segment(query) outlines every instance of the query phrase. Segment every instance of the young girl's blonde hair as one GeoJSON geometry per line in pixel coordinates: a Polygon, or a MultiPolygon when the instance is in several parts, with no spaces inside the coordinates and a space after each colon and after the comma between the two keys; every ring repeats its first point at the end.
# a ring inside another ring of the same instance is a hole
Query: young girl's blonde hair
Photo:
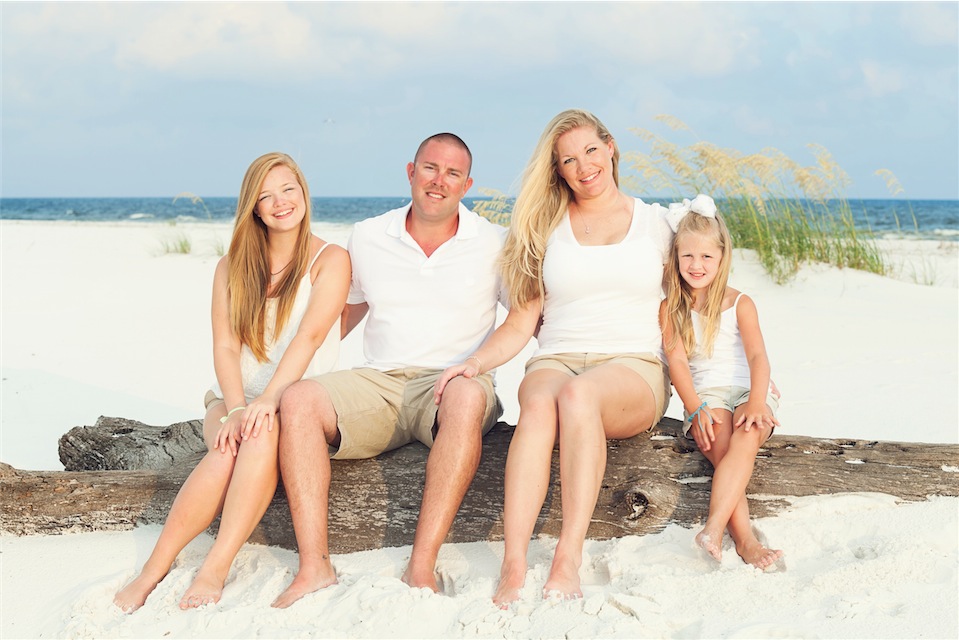
{"type": "Polygon", "coordinates": [[[719,329],[721,312],[731,266],[732,242],[727,228],[719,212],[712,218],[690,212],[680,221],[670,249],[670,255],[664,270],[664,282],[666,290],[666,317],[672,332],[666,346],[667,350],[673,349],[681,338],[687,354],[692,354],[698,346],[700,352],[707,357],[711,356],[715,339],[719,329]],[[683,238],[691,235],[703,236],[720,247],[721,255],[717,275],[706,292],[706,298],[700,312],[702,324],[702,345],[697,345],[691,314],[692,306],[692,290],[680,275],[678,246],[683,238]]]}
{"type": "MultiPolygon", "coordinates": [[[[573,192],[558,172],[556,149],[557,140],[567,132],[582,127],[590,127],[605,144],[613,139],[609,131],[595,115],[582,110],[573,109],[562,112],[553,118],[541,136],[523,175],[522,185],[513,210],[510,229],[500,262],[501,273],[510,292],[510,305],[521,307],[544,295],[542,268],[548,239],[566,211],[573,192]]],[[[619,185],[618,162],[621,155],[613,140],[612,173],[615,184],[619,185]]]]}
{"type": "Polygon", "coordinates": [[[267,239],[267,227],[254,211],[267,174],[276,167],[285,166],[293,172],[302,190],[306,209],[298,230],[292,261],[272,292],[277,300],[276,322],[272,335],[279,335],[289,318],[300,280],[309,265],[311,241],[311,202],[308,187],[302,172],[291,157],[283,153],[273,152],[259,157],[250,165],[242,181],[235,217],[235,224],[228,252],[228,286],[230,320],[233,331],[242,344],[247,345],[259,362],[268,362],[265,332],[267,299],[271,278],[267,239]]]}

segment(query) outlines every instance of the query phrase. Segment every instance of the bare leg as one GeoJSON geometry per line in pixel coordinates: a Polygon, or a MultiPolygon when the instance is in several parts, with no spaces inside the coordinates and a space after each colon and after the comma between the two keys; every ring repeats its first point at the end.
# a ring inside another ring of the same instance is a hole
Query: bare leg
{"type": "Polygon", "coordinates": [[[526,581],[528,546],[548,489],[552,454],[558,435],[558,421],[556,407],[556,397],[560,389],[570,378],[559,371],[537,370],[525,377],[519,389],[520,416],[510,444],[505,472],[504,521],[505,550],[499,585],[493,597],[494,604],[503,607],[519,598],[519,591],[526,581]]]}
{"type": "Polygon", "coordinates": [[[449,530],[458,509],[479,465],[482,447],[482,422],[486,407],[486,393],[477,382],[460,377],[452,380],[447,386],[437,413],[438,430],[427,461],[424,492],[410,560],[402,580],[413,587],[423,587],[438,591],[434,571],[439,549],[449,530]]]}
{"type": "Polygon", "coordinates": [[[594,510],[605,471],[606,457],[606,439],[631,437],[649,428],[655,415],[653,392],[639,374],[621,365],[601,365],[571,380],[562,389],[558,397],[563,524],[549,577],[544,587],[544,593],[559,592],[563,597],[582,597],[579,574],[585,537],[594,510]]]}
{"type": "MultiPolygon", "coordinates": [[[[748,504],[745,491],[754,468],[755,458],[761,446],[769,436],[769,429],[754,428],[747,432],[741,428],[731,429],[736,418],[728,412],[722,411],[722,418],[725,423],[721,426],[723,445],[706,454],[715,467],[710,500],[710,512],[703,530],[696,537],[696,542],[710,553],[717,561],[721,559],[722,531],[728,527],[739,554],[746,562],[764,570],[782,556],[782,551],[765,548],[753,534],[749,519],[748,504]]],[[[721,436],[717,433],[717,442],[721,436]]]]}
{"type": "Polygon", "coordinates": [[[287,608],[303,596],[336,583],[337,579],[330,558],[328,539],[329,492],[331,473],[328,444],[339,444],[336,414],[328,394],[322,386],[309,379],[292,384],[284,393],[281,400],[281,412],[284,422],[279,444],[280,468],[291,512],[299,554],[299,571],[291,584],[271,605],[277,608],[287,608]]]}
{"type": "MultiPolygon", "coordinates": [[[[714,471],[710,500],[710,511],[703,529],[695,537],[695,543],[718,562],[721,561],[723,535],[727,522],[714,517],[713,502],[722,491],[717,492],[717,485],[716,472],[714,471]]],[[[716,439],[712,444],[711,449],[702,453],[711,462],[715,471],[729,450],[732,430],[732,413],[727,411],[717,409],[712,412],[720,422],[713,425],[716,439]]]]}
{"type": "MultiPolygon", "coordinates": [[[[153,551],[136,578],[117,593],[113,603],[126,613],[131,613],[142,606],[149,595],[168,572],[177,556],[187,544],[208,527],[221,509],[233,471],[235,460],[230,452],[224,454],[212,448],[192,472],[178,492],[153,551]]],[[[224,404],[217,404],[210,409],[204,420],[204,436],[209,448],[220,426],[219,418],[227,413],[224,404]]]]}
{"type": "Polygon", "coordinates": [[[273,430],[263,429],[256,438],[252,438],[240,444],[233,472],[222,508],[221,520],[216,540],[192,583],[180,601],[180,609],[186,609],[218,602],[231,565],[241,547],[245,543],[264,514],[272,499],[276,489],[278,478],[277,445],[281,423],[278,415],[273,430]]]}

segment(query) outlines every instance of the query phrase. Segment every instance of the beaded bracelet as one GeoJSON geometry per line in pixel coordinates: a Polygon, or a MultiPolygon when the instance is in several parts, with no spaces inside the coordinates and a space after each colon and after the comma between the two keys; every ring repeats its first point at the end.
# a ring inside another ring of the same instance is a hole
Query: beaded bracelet
{"type": "Polygon", "coordinates": [[[231,416],[238,411],[241,411],[247,408],[244,406],[238,406],[229,411],[226,415],[220,418],[221,425],[222,424],[226,423],[230,416],[231,416]]]}
{"type": "Polygon", "coordinates": [[[475,355],[471,355],[465,360],[467,361],[470,359],[475,359],[478,364],[477,371],[478,373],[482,373],[482,369],[483,365],[481,360],[476,356],[475,355]]]}
{"type": "MultiPolygon", "coordinates": [[[[690,425],[692,425],[693,419],[700,413],[702,409],[706,407],[707,405],[706,401],[703,401],[701,405],[691,414],[690,414],[688,418],[690,425]]],[[[700,424],[700,429],[703,430],[702,424],[700,424]]]]}

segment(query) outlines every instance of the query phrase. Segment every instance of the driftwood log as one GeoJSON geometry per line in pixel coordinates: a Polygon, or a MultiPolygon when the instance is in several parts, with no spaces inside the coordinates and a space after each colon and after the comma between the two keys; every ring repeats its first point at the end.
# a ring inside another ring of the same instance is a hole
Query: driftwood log
{"type": "MultiPolygon", "coordinates": [[[[60,439],[60,454],[67,470],[59,472],[22,471],[0,463],[0,530],[15,535],[132,528],[138,523],[162,523],[180,486],[204,452],[199,420],[158,428],[123,419],[101,418],[94,427],[77,427],[60,439]]],[[[778,513],[790,505],[785,497],[848,492],[882,492],[913,502],[935,495],[959,496],[959,445],[900,443],[776,435],[761,450],[748,491],[752,515],[761,517],[778,513]]],[[[609,443],[606,475],[588,534],[590,538],[602,539],[660,531],[670,522],[690,526],[703,520],[708,510],[711,467],[692,442],[681,436],[680,422],[666,418],[649,434],[609,443]]],[[[411,544],[421,501],[427,449],[416,443],[369,460],[332,462],[330,549],[335,553],[411,544]]],[[[513,427],[500,422],[485,439],[480,468],[454,522],[447,541],[502,540],[503,469],[513,427]]],[[[295,549],[295,537],[282,485],[250,541],[295,549]]],[[[561,523],[558,453],[554,455],[550,487],[536,526],[536,534],[558,536],[561,523]]]]}

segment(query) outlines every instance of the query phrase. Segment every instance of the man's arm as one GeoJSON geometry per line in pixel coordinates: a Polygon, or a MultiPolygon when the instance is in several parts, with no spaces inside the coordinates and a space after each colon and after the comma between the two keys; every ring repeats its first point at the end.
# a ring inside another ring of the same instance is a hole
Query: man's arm
{"type": "Polygon", "coordinates": [[[340,318],[341,326],[341,340],[347,336],[363,319],[366,315],[369,308],[368,303],[364,302],[359,304],[347,304],[344,308],[340,318]]]}

